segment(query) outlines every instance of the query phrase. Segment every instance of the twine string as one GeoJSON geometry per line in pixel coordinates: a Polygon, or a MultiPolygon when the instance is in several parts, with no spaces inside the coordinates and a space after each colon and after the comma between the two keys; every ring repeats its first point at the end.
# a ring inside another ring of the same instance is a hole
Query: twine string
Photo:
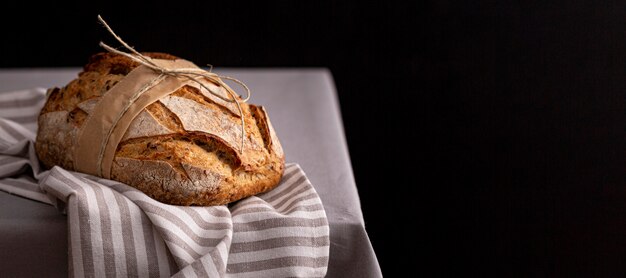
{"type": "Polygon", "coordinates": [[[240,153],[244,152],[245,130],[245,123],[242,108],[240,102],[247,102],[251,96],[251,92],[248,86],[240,80],[232,77],[220,75],[198,68],[183,68],[169,69],[156,64],[148,57],[138,52],[117,35],[99,14],[98,19],[112,36],[130,52],[125,52],[112,47],[102,42],[99,43],[100,46],[112,53],[124,56],[161,74],[166,75],[185,78],[196,83],[214,96],[228,103],[235,103],[237,107],[241,121],[241,140],[240,153]],[[224,88],[230,97],[229,99],[215,92],[197,78],[203,78],[207,79],[211,82],[224,88]],[[223,80],[230,80],[242,87],[246,93],[246,97],[242,98],[233,91],[223,80]]]}

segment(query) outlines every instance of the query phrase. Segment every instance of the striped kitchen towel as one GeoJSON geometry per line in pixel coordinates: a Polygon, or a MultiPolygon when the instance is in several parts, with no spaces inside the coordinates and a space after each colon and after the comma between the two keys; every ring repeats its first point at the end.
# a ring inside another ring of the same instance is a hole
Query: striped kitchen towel
{"type": "Polygon", "coordinates": [[[66,170],[56,167],[44,172],[40,167],[34,149],[37,116],[45,100],[45,89],[0,93],[0,190],[55,206],[68,215],[69,243],[69,271],[71,276],[164,277],[319,277],[326,275],[329,256],[329,226],[320,198],[302,170],[297,164],[287,164],[285,174],[279,186],[270,192],[247,198],[227,206],[197,207],[172,206],[155,201],[140,191],[121,183],[66,170]]]}

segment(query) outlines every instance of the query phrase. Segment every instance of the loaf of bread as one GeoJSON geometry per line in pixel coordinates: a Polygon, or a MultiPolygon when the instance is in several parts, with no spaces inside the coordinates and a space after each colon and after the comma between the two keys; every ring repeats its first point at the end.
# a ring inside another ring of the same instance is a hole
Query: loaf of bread
{"type": "MultiPolygon", "coordinates": [[[[280,182],[284,169],[284,154],[264,107],[240,102],[245,124],[245,137],[243,152],[239,147],[241,143],[241,120],[238,111],[192,86],[183,87],[149,105],[133,120],[117,147],[110,172],[110,178],[137,188],[153,198],[162,202],[175,205],[222,205],[272,189],[280,182]]],[[[35,146],[38,157],[47,168],[56,165],[74,171],[74,158],[77,135],[92,110],[104,94],[139,64],[126,57],[110,53],[101,53],[93,56],[78,77],[63,88],[50,89],[47,101],[39,116],[37,137],[35,146]]],[[[178,58],[168,54],[158,53],[144,53],[148,58],[173,60],[178,58]]]]}

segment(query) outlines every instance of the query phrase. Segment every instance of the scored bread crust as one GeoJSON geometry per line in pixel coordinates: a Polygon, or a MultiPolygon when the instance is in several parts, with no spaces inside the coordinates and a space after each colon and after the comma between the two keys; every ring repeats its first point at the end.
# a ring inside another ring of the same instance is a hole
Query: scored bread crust
{"type": "MultiPolygon", "coordinates": [[[[111,179],[133,186],[155,199],[172,205],[222,205],[272,189],[278,184],[284,171],[284,153],[264,107],[241,102],[245,124],[244,152],[240,153],[241,125],[238,111],[210,94],[190,86],[184,86],[148,106],[132,121],[117,148],[111,170],[111,179]]],[[[47,168],[57,165],[69,170],[74,170],[74,159],[77,136],[87,117],[104,94],[139,64],[125,57],[109,53],[100,53],[93,56],[78,77],[62,88],[51,89],[46,103],[42,109],[38,119],[38,132],[35,146],[38,157],[47,168]]],[[[178,57],[162,53],[142,53],[152,58],[174,60],[178,57]]]]}

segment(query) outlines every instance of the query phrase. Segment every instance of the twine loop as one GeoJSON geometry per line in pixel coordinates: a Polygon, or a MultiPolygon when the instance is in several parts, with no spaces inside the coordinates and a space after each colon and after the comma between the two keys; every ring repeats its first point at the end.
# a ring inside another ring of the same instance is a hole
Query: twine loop
{"type": "Polygon", "coordinates": [[[102,42],[99,43],[100,46],[112,53],[124,56],[134,61],[151,69],[161,75],[156,80],[157,83],[163,80],[162,76],[169,75],[167,76],[181,77],[193,81],[213,95],[224,101],[231,103],[235,103],[238,109],[240,115],[242,132],[241,139],[240,153],[244,152],[245,128],[245,124],[243,112],[240,102],[247,102],[251,96],[251,92],[247,85],[241,81],[235,78],[227,76],[219,75],[215,73],[198,68],[181,68],[169,69],[156,64],[148,57],[142,54],[137,51],[118,36],[99,14],[98,19],[113,37],[123,45],[129,52],[125,52],[112,47],[102,42]],[[225,97],[212,90],[197,78],[205,78],[211,82],[220,86],[226,90],[230,98],[225,97]],[[241,86],[246,91],[246,97],[242,98],[222,80],[229,80],[234,82],[241,86]]]}

